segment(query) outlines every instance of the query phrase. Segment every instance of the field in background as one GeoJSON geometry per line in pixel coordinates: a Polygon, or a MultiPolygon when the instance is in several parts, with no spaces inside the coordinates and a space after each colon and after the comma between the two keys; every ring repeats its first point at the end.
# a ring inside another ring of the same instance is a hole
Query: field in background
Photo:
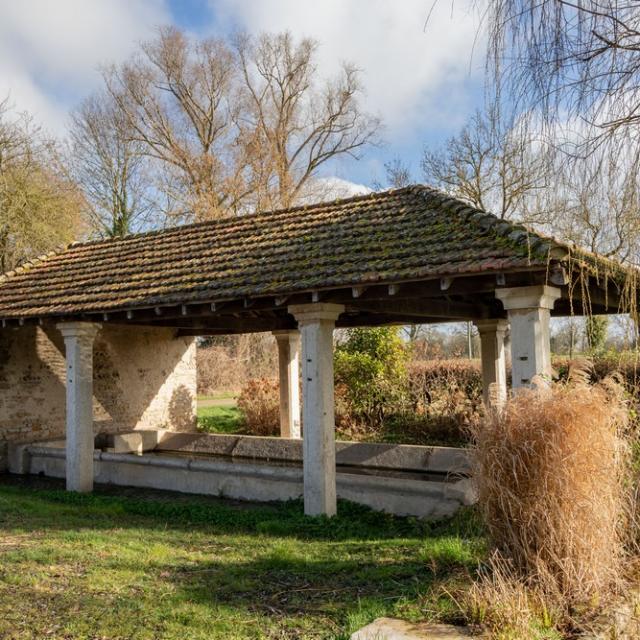
{"type": "Polygon", "coordinates": [[[199,395],[197,399],[197,408],[198,430],[208,433],[236,433],[242,430],[240,411],[239,413],[237,406],[237,395],[232,392],[219,392],[209,395],[199,395]]]}
{"type": "Polygon", "coordinates": [[[380,616],[453,621],[459,618],[455,597],[468,586],[471,573],[485,553],[485,541],[472,511],[446,523],[434,524],[382,515],[348,503],[339,504],[339,516],[331,520],[304,518],[301,504],[255,505],[171,493],[98,487],[93,495],[67,494],[60,483],[34,479],[27,483],[0,479],[0,637],[12,640],[100,638],[106,640],[260,639],[347,639],[352,631],[380,616]]]}

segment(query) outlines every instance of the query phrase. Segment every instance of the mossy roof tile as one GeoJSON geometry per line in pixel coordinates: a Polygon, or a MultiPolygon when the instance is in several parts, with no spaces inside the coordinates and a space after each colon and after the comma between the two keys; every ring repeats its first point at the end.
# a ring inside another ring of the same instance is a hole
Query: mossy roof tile
{"type": "MultiPolygon", "coordinates": [[[[31,261],[0,279],[0,318],[11,318],[99,312],[193,301],[211,301],[269,294],[286,295],[315,288],[414,280],[510,269],[545,268],[550,258],[571,254],[572,247],[535,234],[428,187],[417,185],[410,187],[290,209],[242,216],[109,240],[74,244],[31,261]]],[[[582,260],[594,265],[609,263],[587,252],[578,252],[582,260]]]]}

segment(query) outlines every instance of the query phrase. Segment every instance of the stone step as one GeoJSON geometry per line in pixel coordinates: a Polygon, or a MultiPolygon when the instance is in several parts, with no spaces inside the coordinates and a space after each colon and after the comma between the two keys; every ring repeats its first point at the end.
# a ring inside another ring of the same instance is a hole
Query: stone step
{"type": "Polygon", "coordinates": [[[483,636],[474,634],[469,628],[443,624],[431,623],[412,623],[401,620],[389,618],[379,618],[351,635],[351,640],[480,640],[483,636]]]}

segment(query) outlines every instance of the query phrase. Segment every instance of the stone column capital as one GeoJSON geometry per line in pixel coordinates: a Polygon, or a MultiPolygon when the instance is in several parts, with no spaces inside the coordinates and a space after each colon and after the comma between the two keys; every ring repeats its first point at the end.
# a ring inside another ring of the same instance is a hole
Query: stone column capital
{"type": "Polygon", "coordinates": [[[477,329],[480,335],[495,333],[505,333],[509,325],[508,319],[482,319],[480,320],[474,320],[473,323],[477,329]]]}
{"type": "Polygon", "coordinates": [[[344,305],[329,303],[309,303],[307,304],[292,305],[288,307],[289,313],[293,315],[297,321],[299,325],[322,321],[330,321],[335,322],[345,309],[344,305]]]}
{"type": "Polygon", "coordinates": [[[101,325],[97,323],[85,322],[62,322],[55,325],[65,339],[70,338],[88,339],[93,340],[97,334],[101,327],[101,325]]]}
{"type": "Polygon", "coordinates": [[[296,329],[292,329],[290,330],[278,330],[272,331],[272,335],[278,340],[285,340],[289,338],[295,338],[299,336],[299,331],[296,329]]]}
{"type": "Polygon", "coordinates": [[[502,301],[504,309],[508,311],[514,310],[541,309],[553,309],[554,303],[561,295],[561,289],[545,285],[535,285],[533,286],[517,287],[496,289],[495,294],[496,298],[502,301]]]}

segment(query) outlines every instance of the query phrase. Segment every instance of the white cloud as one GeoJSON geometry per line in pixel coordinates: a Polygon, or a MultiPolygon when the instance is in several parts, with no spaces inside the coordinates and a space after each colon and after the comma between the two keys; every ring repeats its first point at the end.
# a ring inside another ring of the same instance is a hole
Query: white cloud
{"type": "Polygon", "coordinates": [[[69,107],[100,83],[99,66],[110,61],[119,61],[129,55],[139,40],[148,37],[156,26],[170,20],[165,0],[40,0],[21,0],[17,2],[0,2],[0,98],[10,94],[12,103],[20,110],[28,110],[45,126],[56,133],[64,130],[69,107]]]}
{"type": "Polygon", "coordinates": [[[382,116],[388,128],[388,138],[408,137],[425,128],[457,128],[466,117],[472,98],[470,94],[482,76],[482,43],[476,43],[479,54],[472,60],[478,22],[471,9],[470,2],[438,2],[431,13],[432,0],[260,0],[210,0],[210,6],[224,26],[238,25],[250,32],[290,30],[296,36],[311,36],[321,42],[320,67],[322,71],[335,70],[341,60],[352,62],[362,69],[368,109],[382,116]]]}
{"type": "Polygon", "coordinates": [[[298,200],[297,204],[308,204],[323,201],[329,201],[337,199],[349,198],[354,196],[365,195],[372,192],[370,188],[364,185],[347,180],[334,176],[327,177],[313,178],[305,185],[305,192],[298,200]]]}

